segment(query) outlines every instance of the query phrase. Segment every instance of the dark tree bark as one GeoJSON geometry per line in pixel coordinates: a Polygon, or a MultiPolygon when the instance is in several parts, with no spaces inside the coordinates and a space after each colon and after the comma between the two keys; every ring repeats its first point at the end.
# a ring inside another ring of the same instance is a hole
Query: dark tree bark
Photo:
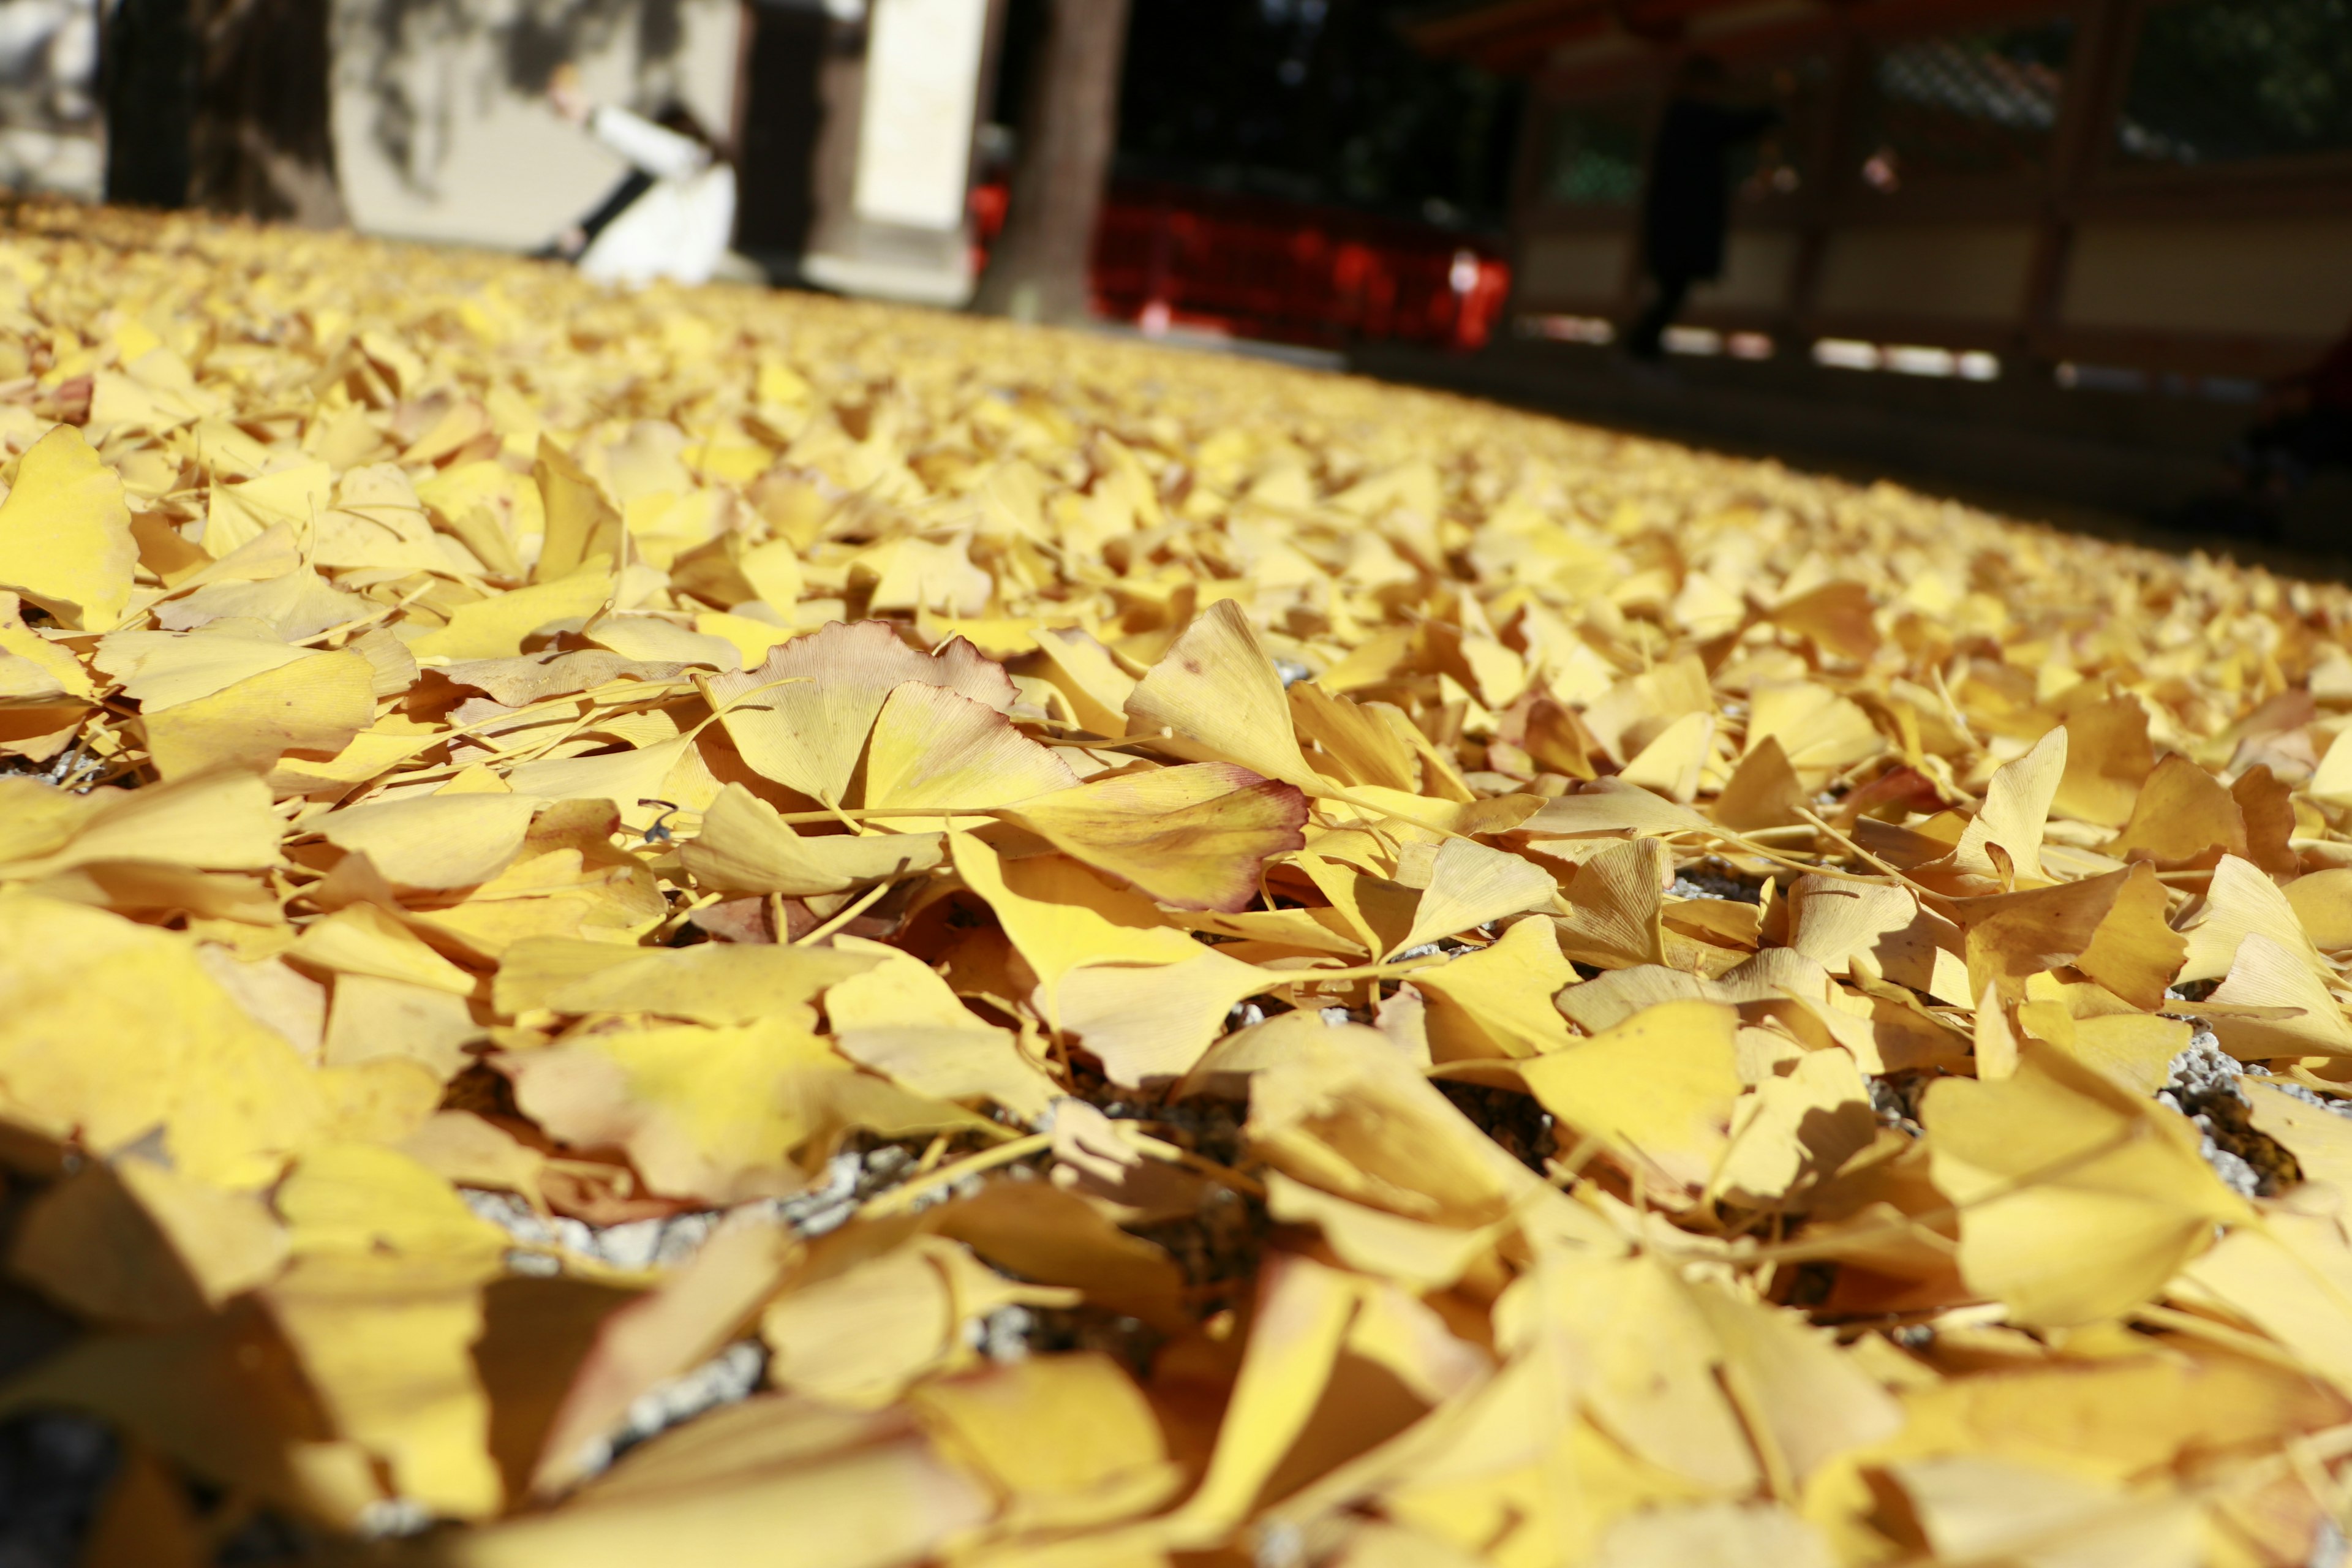
{"type": "Polygon", "coordinates": [[[1032,321],[1083,321],[1090,312],[1089,268],[1094,235],[1117,136],[1118,97],[1129,0],[1055,0],[1024,114],[1007,222],[992,256],[976,300],[977,309],[1032,321]]]}
{"type": "Polygon", "coordinates": [[[335,168],[331,121],[330,7],[320,0],[121,0],[108,32],[109,198],[156,205],[186,205],[315,227],[338,226],[347,221],[335,168]]]}
{"type": "Polygon", "coordinates": [[[192,150],[190,200],[207,209],[318,227],[340,226],[348,221],[336,174],[331,122],[330,7],[320,0],[194,0],[201,47],[192,150]]]}

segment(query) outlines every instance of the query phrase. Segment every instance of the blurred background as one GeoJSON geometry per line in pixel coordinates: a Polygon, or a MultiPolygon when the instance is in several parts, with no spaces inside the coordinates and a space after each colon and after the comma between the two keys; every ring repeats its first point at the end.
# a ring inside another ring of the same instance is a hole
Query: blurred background
{"type": "Polygon", "coordinates": [[[2310,375],[2352,325],[2352,0],[0,0],[0,184],[528,251],[598,209],[628,169],[621,155],[549,109],[553,84],[647,115],[684,107],[735,174],[731,276],[1275,353],[1802,461],[1972,492],[2024,510],[2233,526],[2240,514],[2197,508],[2219,483],[2269,489],[2242,524],[2326,551],[2352,545],[2352,461],[2338,424],[2250,479],[2246,433],[2309,416],[2352,371],[2310,375]],[[1670,104],[1697,100],[1743,121],[1709,153],[1727,222],[1711,278],[1699,267],[1654,361],[1626,353],[1626,331],[1660,291],[1654,185],[1670,104]]]}

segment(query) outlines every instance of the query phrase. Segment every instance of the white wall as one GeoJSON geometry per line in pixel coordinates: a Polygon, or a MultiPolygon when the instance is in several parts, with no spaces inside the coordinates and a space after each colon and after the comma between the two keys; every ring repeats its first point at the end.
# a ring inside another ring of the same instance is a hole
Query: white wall
{"type": "Polygon", "coordinates": [[[96,0],[0,0],[0,184],[22,190],[47,190],[95,198],[103,184],[103,153],[96,99],[98,45],[96,0]]]}
{"type": "Polygon", "coordinates": [[[675,95],[722,135],[731,128],[740,17],[739,0],[336,0],[334,130],[341,187],[354,226],[364,232],[520,248],[537,246],[589,209],[625,171],[619,160],[555,116],[524,85],[568,57],[597,99],[650,110],[675,95]]]}

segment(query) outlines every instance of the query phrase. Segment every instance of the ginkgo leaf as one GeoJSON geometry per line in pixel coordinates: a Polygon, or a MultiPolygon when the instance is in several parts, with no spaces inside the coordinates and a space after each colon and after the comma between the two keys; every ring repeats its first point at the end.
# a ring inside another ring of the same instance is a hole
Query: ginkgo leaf
{"type": "Polygon", "coordinates": [[[881,961],[876,968],[832,984],[824,995],[827,1026],[844,1055],[919,1094],[947,1100],[989,1099],[1029,1121],[1042,1115],[1057,1092],[1053,1079],[1022,1052],[1012,1032],[976,1017],[935,971],[903,952],[847,939],[841,943],[852,952],[871,952],[881,961]]]}
{"type": "Polygon", "coordinates": [[[2136,697],[2121,696],[2078,708],[2064,720],[2069,734],[2068,762],[2053,808],[2058,814],[2111,827],[2121,827],[2129,818],[2144,781],[2157,763],[2149,739],[2149,714],[2136,697]]]}
{"type": "Polygon", "coordinates": [[[257,621],[280,638],[295,644],[325,632],[372,618],[373,602],[362,596],[333,588],[314,571],[305,568],[258,581],[232,581],[209,584],[154,606],[155,625],[166,631],[181,631],[225,620],[257,621]]]}
{"type": "Polygon", "coordinates": [[[156,712],[213,694],[250,677],[320,656],[316,651],[290,645],[277,636],[216,633],[197,638],[162,630],[123,630],[101,638],[92,662],[96,668],[116,678],[125,697],[140,702],[143,712],[156,712]]]}
{"type": "Polygon", "coordinates": [[[909,1245],[795,1285],[763,1312],[760,1331],[772,1350],[770,1378],[777,1385],[839,1405],[860,1407],[887,1403],[918,1379],[969,1364],[975,1355],[964,1328],[967,1321],[1017,1303],[1068,1304],[1074,1293],[1055,1288],[1016,1283],[985,1268],[962,1244],[935,1236],[918,1236],[909,1245]]]}
{"type": "Polygon", "coordinates": [[[415,984],[460,996],[470,995],[479,987],[478,978],[447,960],[397,919],[373,904],[354,903],[307,927],[289,952],[301,963],[326,971],[359,974],[415,984]]]}
{"type": "Polygon", "coordinates": [[[278,822],[270,810],[268,788],[252,773],[218,773],[136,791],[68,795],[26,778],[0,778],[0,879],[28,881],[93,862],[145,861],[216,870],[260,870],[281,863],[278,822]]]}
{"type": "Polygon", "coordinates": [[[1723,826],[1738,832],[1795,825],[1803,820],[1799,813],[1809,805],[1810,796],[1777,737],[1767,734],[1749,747],[1724,786],[1714,805],[1714,818],[1723,826]]]}
{"type": "Polygon", "coordinates": [[[958,1454],[1013,1498],[1011,1524],[1026,1529],[1097,1525],[1149,1511],[1173,1493],[1181,1481],[1150,1405],[1126,1369],[1102,1352],[1084,1351],[990,1368],[969,1378],[927,1384],[912,1393],[912,1401],[958,1454]]]}
{"type": "Polygon", "coordinates": [[[544,514],[542,548],[532,574],[534,584],[551,584],[573,578],[601,563],[610,567],[619,555],[623,531],[620,514],[594,479],[584,472],[570,454],[542,433],[538,441],[531,476],[541,496],[544,514]]]}
{"type": "Polygon", "coordinates": [[[1414,911],[1412,925],[1396,947],[1401,951],[1489,923],[1506,916],[1545,907],[1559,891],[1553,877],[1528,860],[1459,837],[1446,840],[1437,850],[1428,883],[1414,911]]]}
{"type": "Polygon", "coordinates": [[[2127,1310],[2153,1295],[2171,1274],[2209,1243],[2215,1226],[2250,1218],[2248,1207],[2198,1157],[2195,1128],[2044,1047],[2027,1047],[2013,1076],[1995,1085],[1942,1079],[1929,1091],[1923,1111],[1935,1184],[1963,1209],[1959,1264],[1970,1285],[2004,1301],[2016,1321],[2053,1326],[2088,1322],[2127,1310]]]}
{"type": "Polygon", "coordinates": [[[730,784],[704,813],[698,834],[680,848],[681,859],[698,880],[709,887],[802,897],[840,891],[887,878],[927,870],[944,862],[944,841],[940,834],[803,836],[781,820],[780,813],[740,784],[730,784]]]}
{"type": "Polygon", "coordinates": [[[2139,1007],[2157,1005],[2176,976],[2185,973],[2180,958],[2189,945],[2165,923],[2165,892],[2150,867],[2143,866],[2034,890],[1953,901],[1950,907],[1962,928],[1969,984],[1980,995],[1984,985],[1998,984],[2005,999],[2021,996],[2027,977],[2069,963],[2139,1007]]]}
{"type": "Polygon", "coordinates": [[[76,428],[60,425],[45,433],[20,458],[14,486],[0,508],[0,583],[78,630],[106,633],[121,622],[131,595],[137,554],[122,484],[76,428]]]}
{"type": "Polygon", "coordinates": [[[574,1481],[593,1460],[583,1450],[618,1425],[635,1400],[663,1381],[684,1372],[709,1358],[780,1283],[801,1249],[784,1227],[753,1221],[726,1226],[682,1269],[651,1291],[607,1316],[542,1436],[530,1482],[534,1490],[547,1492],[574,1481]]]}
{"type": "Polygon", "coordinates": [[[1039,835],[1059,850],[1175,908],[1237,912],[1256,899],[1265,859],[1300,848],[1307,806],[1296,787],[1255,775],[1234,764],[1210,763],[1126,773],[1021,801],[999,816],[1039,835]]]}
{"type": "Polygon", "coordinates": [[[2168,754],[2142,782],[2129,817],[2105,852],[2121,858],[2147,858],[2165,868],[2185,864],[2212,852],[2242,856],[2247,846],[2246,826],[2239,807],[2227,790],[2201,768],[2177,752],[2168,754]]]}
{"type": "Polygon", "coordinates": [[[959,833],[949,839],[956,869],[968,886],[992,907],[1011,941],[1031,965],[1050,998],[1068,973],[1088,964],[1177,964],[1202,955],[1207,950],[1184,932],[1164,922],[1156,908],[1134,894],[1113,889],[1076,861],[1056,855],[1005,861],[980,838],[959,833]]]}
{"type": "Polygon", "coordinates": [[[2229,1006],[2260,1010],[2252,1016],[2217,1014],[2212,1026],[2228,1050],[2247,1059],[2307,1055],[2352,1056],[2352,1020],[2347,1020],[2342,1005],[2311,970],[2304,956],[2260,932],[2249,932],[2238,944],[2227,978],[2211,993],[2211,999],[2229,1006]]]}
{"type": "Polygon", "coordinates": [[[221,767],[265,767],[290,751],[328,755],[340,751],[372,721],[375,706],[373,668],[361,654],[342,651],[318,654],[241,680],[213,694],[143,717],[142,723],[155,766],[167,780],[191,777],[221,767]]]}
{"type": "Polygon", "coordinates": [[[2242,942],[2250,935],[2262,935],[2281,950],[2296,954],[2316,978],[2326,979],[2331,972],[2307,936],[2291,898],[2255,866],[2237,855],[2224,855],[2213,869],[2200,912],[2185,930],[2186,955],[2178,973],[2181,981],[2216,980],[2230,972],[2242,942]]]}
{"type": "Polygon", "coordinates": [[[1136,679],[1118,667],[1100,642],[1077,628],[1047,629],[1038,633],[1037,648],[1049,666],[1048,679],[1070,704],[1079,725],[1108,739],[1126,734],[1125,705],[1136,684],[1136,679]]]}
{"type": "Polygon", "coordinates": [[[410,644],[417,658],[456,661],[512,658],[523,653],[523,642],[548,627],[567,622],[581,622],[612,600],[614,581],[605,571],[592,568],[457,605],[446,626],[410,644]]]}
{"type": "Polygon", "coordinates": [[[1234,600],[1221,600],[1201,615],[1139,680],[1124,705],[1131,736],[1170,732],[1207,749],[1213,754],[1315,795],[1328,789],[1299,751],[1281,679],[1251,624],[1234,600]]]}
{"type": "Polygon", "coordinates": [[[651,1014],[724,1026],[768,1017],[798,1017],[827,985],[874,967],[872,956],[826,949],[707,945],[678,950],[615,949],[611,943],[538,936],[515,944],[502,958],[496,982],[496,1005],[509,1015],[542,1009],[572,1014],[612,1013],[651,1014]]]}
{"type": "Polygon", "coordinates": [[[2064,773],[2068,743],[2067,731],[2062,727],[2052,731],[2023,756],[1996,771],[1988,786],[1982,809],[1969,823],[1951,856],[1952,865],[1966,873],[1997,881],[2044,881],[2040,853],[2047,817],[2064,773]],[[2007,878],[1990,855],[1998,849],[2010,863],[2007,878]]]}
{"type": "Polygon", "coordinates": [[[414,797],[352,806],[332,814],[322,829],[328,841],[344,849],[366,854],[381,872],[396,884],[437,889],[467,887],[489,880],[519,855],[538,803],[527,796],[476,795],[414,797]]]}
{"type": "Polygon", "coordinates": [[[1492,944],[1412,973],[1412,983],[1430,999],[1428,1027],[1432,1054],[1437,1060],[1524,1056],[1566,1047],[1573,1037],[1554,999],[1576,981],[1576,972],[1562,952],[1551,921],[1533,918],[1515,922],[1492,944]]]}
{"type": "Polygon", "coordinates": [[[1591,1134],[1650,1173],[1657,1197],[1675,1202],[1707,1183],[1726,1146],[1733,1103],[1741,1090],[1733,1047],[1738,1015],[1720,1004],[1695,1001],[1655,1005],[1592,1038],[1519,1064],[1529,1090],[1552,1114],[1580,1132],[1591,1134]]]}
{"type": "Polygon", "coordinates": [[[709,689],[727,731],[754,771],[820,801],[841,805],[865,749],[868,732],[890,694],[907,681],[941,688],[1001,713],[1011,706],[1014,691],[1004,673],[959,637],[928,656],[908,647],[887,622],[836,625],[774,648],[758,668],[713,679],[709,689]]]}
{"type": "Polygon", "coordinates": [[[724,672],[742,668],[741,655],[734,643],[723,637],[705,635],[652,616],[615,616],[602,618],[582,635],[598,645],[638,662],[703,666],[724,672]]]}
{"type": "Polygon", "coordinates": [[[1605,848],[1584,861],[1559,894],[1570,904],[1570,913],[1557,918],[1561,948],[1570,958],[1607,967],[1663,961],[1662,896],[1668,862],[1656,840],[1643,838],[1605,848]]]}
{"type": "Polygon", "coordinates": [[[1047,994],[1047,1017],[1100,1060],[1105,1074],[1114,1082],[1128,1087],[1177,1078],[1191,1070],[1223,1026],[1232,1009],[1247,997],[1273,989],[1281,977],[1210,949],[1198,949],[1178,962],[1139,966],[1094,964],[1075,968],[1052,984],[1047,994]]]}
{"type": "Polygon", "coordinates": [[[863,805],[869,808],[909,809],[934,805],[971,809],[1003,805],[1076,786],[1077,778],[1052,750],[1020,733],[994,709],[945,688],[908,680],[892,690],[875,719],[866,763],[863,805]]]}
{"type": "Polygon", "coordinates": [[[285,1228],[259,1197],[184,1178],[150,1160],[126,1159],[112,1166],[94,1163],[47,1190],[28,1207],[7,1254],[10,1271],[79,1313],[104,1321],[157,1328],[194,1319],[277,1276],[289,1255],[285,1228]]]}
{"type": "Polygon", "coordinates": [[[286,1156],[320,1137],[326,1121],[325,1095],[318,1080],[283,1037],[252,1021],[202,968],[191,939],[98,910],[18,893],[0,897],[0,989],[11,1001],[0,1022],[0,1102],[11,1121],[111,1153],[160,1131],[175,1171],[233,1188],[257,1186],[274,1177],[286,1156]]]}
{"type": "Polygon", "coordinates": [[[929,1101],[859,1073],[804,1026],[788,1018],[770,1017],[735,1027],[670,1026],[606,1033],[513,1059],[509,1065],[519,1101],[545,1129],[581,1148],[623,1147],[656,1192],[724,1204],[796,1191],[805,1179],[793,1158],[803,1146],[864,1126],[891,1137],[971,1124],[977,1119],[951,1105],[929,1101]]]}

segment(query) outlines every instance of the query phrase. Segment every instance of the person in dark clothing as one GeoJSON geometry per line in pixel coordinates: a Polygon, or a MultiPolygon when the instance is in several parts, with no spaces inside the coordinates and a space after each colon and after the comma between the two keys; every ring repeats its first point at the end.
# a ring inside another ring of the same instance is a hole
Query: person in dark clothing
{"type": "Polygon", "coordinates": [[[2151,514],[2159,526],[2277,542],[2286,534],[2290,504],[2321,468],[2352,469],[2352,331],[2347,331],[2314,366],[2270,384],[2254,423],[2232,441],[2224,455],[2230,483],[2151,514]]]}
{"type": "Polygon", "coordinates": [[[2273,384],[2258,421],[2232,444],[2230,463],[2247,491],[2280,501],[2300,490],[2321,468],[2352,468],[2352,331],[2347,331],[2315,366],[2273,384]]]}
{"type": "Polygon", "coordinates": [[[1734,107],[1722,101],[1728,78],[1721,62],[1707,55],[1692,55],[1679,67],[1654,146],[1643,202],[1642,237],[1644,268],[1654,286],[1652,301],[1628,333],[1627,350],[1636,360],[1655,361],[1663,353],[1663,338],[1696,283],[1718,278],[1723,266],[1730,195],[1727,160],[1732,149],[1762,134],[1780,119],[1776,109],[1734,107]]]}

